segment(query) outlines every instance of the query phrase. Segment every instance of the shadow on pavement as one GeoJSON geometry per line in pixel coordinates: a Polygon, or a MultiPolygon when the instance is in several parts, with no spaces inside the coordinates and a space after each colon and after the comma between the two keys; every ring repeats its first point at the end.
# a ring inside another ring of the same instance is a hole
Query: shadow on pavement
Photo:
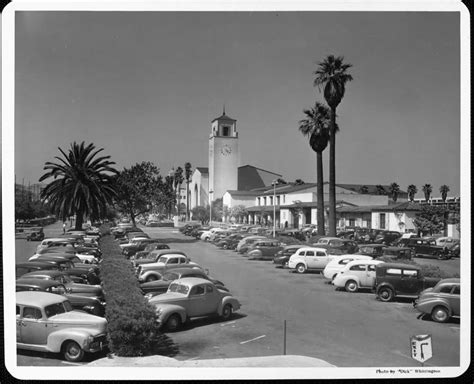
{"type": "MultiPolygon", "coordinates": [[[[221,322],[223,323],[225,322],[219,319],[220,318],[212,317],[203,317],[187,321],[182,327],[180,330],[183,331],[205,326],[221,322]]],[[[232,317],[228,320],[226,321],[234,321],[243,318],[247,317],[247,315],[246,314],[238,313],[233,313],[232,317]]]]}

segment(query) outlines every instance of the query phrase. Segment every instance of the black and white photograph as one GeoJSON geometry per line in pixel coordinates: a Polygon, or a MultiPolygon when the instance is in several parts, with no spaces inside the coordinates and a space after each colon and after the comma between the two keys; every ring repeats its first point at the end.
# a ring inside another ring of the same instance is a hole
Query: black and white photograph
{"type": "Polygon", "coordinates": [[[279,3],[193,2],[15,2],[7,4],[2,13],[2,192],[5,368],[13,378],[26,380],[69,379],[173,380],[208,379],[452,378],[462,375],[470,365],[471,266],[470,251],[470,10],[460,1],[397,3],[387,2],[279,3]]]}

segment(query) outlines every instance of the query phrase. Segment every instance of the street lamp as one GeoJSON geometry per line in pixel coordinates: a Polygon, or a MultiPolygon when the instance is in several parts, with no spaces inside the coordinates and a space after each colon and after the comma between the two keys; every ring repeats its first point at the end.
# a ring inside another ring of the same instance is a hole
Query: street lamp
{"type": "Polygon", "coordinates": [[[212,213],[212,199],[211,194],[212,196],[213,192],[211,189],[209,192],[209,200],[210,210],[210,214],[209,225],[211,225],[212,213]]]}
{"type": "Polygon", "coordinates": [[[278,183],[278,179],[277,181],[276,179],[272,181],[273,189],[273,236],[275,239],[276,225],[276,186],[278,183]]]}

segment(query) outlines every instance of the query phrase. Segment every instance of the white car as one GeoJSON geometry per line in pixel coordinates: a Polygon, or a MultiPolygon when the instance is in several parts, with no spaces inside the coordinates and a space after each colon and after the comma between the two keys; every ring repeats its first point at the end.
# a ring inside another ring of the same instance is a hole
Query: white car
{"type": "Polygon", "coordinates": [[[355,292],[362,288],[364,289],[373,288],[375,284],[375,276],[376,265],[383,263],[383,261],[377,260],[355,260],[348,263],[336,276],[333,281],[334,286],[338,288],[345,288],[346,291],[351,292],[355,292]]]}
{"type": "Polygon", "coordinates": [[[200,239],[208,242],[212,235],[218,232],[222,232],[226,230],[225,229],[218,227],[214,227],[216,228],[212,228],[208,231],[203,232],[201,235],[200,239]]]}
{"type": "Polygon", "coordinates": [[[311,247],[305,247],[299,249],[296,253],[289,257],[288,266],[291,269],[295,269],[299,273],[304,273],[307,271],[315,270],[316,271],[322,271],[333,257],[327,254],[327,250],[323,248],[311,247]]]}
{"type": "MultiPolygon", "coordinates": [[[[82,263],[91,264],[96,264],[100,261],[93,255],[76,253],[68,252],[66,253],[74,254],[80,259],[82,263]]],[[[41,256],[45,256],[48,254],[40,254],[36,253],[28,259],[28,261],[32,261],[37,260],[41,258],[41,256]]],[[[56,254],[55,253],[59,255],[62,253],[60,252],[54,252],[50,254],[52,255],[56,254]]]]}
{"type": "Polygon", "coordinates": [[[342,255],[341,257],[335,258],[329,262],[326,266],[323,271],[323,276],[328,280],[332,281],[340,271],[342,271],[348,263],[357,260],[372,260],[372,257],[364,255],[357,255],[350,254],[346,255],[342,255]]]}

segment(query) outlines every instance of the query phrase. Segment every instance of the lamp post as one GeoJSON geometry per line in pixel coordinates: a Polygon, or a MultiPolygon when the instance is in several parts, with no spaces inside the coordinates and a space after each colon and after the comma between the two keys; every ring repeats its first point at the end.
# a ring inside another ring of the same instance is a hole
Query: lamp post
{"type": "Polygon", "coordinates": [[[210,190],[209,193],[209,200],[210,210],[210,214],[209,225],[211,225],[212,215],[212,197],[211,195],[213,194],[213,190],[210,190]]]}
{"type": "Polygon", "coordinates": [[[276,179],[272,181],[273,189],[273,238],[275,238],[276,226],[276,186],[278,183],[278,179],[277,181],[276,179]]]}

